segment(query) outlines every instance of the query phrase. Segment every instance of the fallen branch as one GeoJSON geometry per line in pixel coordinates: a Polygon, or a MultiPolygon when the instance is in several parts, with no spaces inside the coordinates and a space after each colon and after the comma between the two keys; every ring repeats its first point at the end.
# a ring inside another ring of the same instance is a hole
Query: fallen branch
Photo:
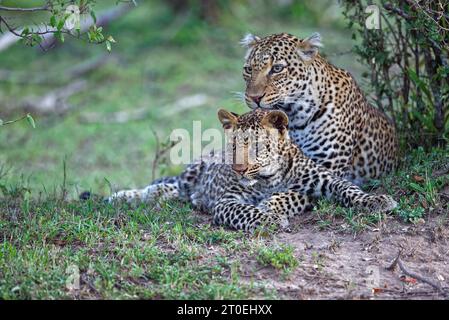
{"type": "Polygon", "coordinates": [[[204,94],[194,94],[196,95],[192,95],[184,97],[178,100],[166,108],[161,108],[164,110],[169,110],[163,114],[165,115],[163,116],[168,117],[177,114],[181,112],[202,106],[206,104],[210,101],[210,97],[204,94]]]}
{"type": "Polygon", "coordinates": [[[20,12],[30,12],[43,11],[47,11],[49,8],[48,4],[40,7],[24,8],[12,7],[0,6],[0,11],[20,12]]]}
{"type": "Polygon", "coordinates": [[[71,96],[83,90],[87,87],[87,81],[83,80],[79,80],[68,84],[68,85],[54,90],[42,96],[38,97],[31,97],[26,99],[21,103],[20,107],[24,109],[24,110],[33,114],[39,114],[43,115],[50,114],[62,114],[66,112],[73,107],[67,103],[67,99],[71,96]]]}
{"type": "Polygon", "coordinates": [[[19,73],[9,70],[0,70],[0,81],[11,83],[18,85],[59,85],[63,82],[73,81],[75,79],[85,75],[103,66],[114,58],[114,54],[108,54],[106,55],[101,55],[80,63],[69,69],[61,74],[61,72],[41,73],[36,76],[34,76],[28,72],[24,73],[19,73]]]}
{"type": "Polygon", "coordinates": [[[104,124],[121,123],[125,123],[131,121],[135,121],[143,119],[148,116],[150,111],[145,107],[127,111],[120,111],[106,114],[104,113],[92,112],[88,112],[84,113],[79,116],[79,121],[82,123],[100,123],[104,124]]]}
{"type": "Polygon", "coordinates": [[[390,265],[386,267],[386,270],[393,271],[395,270],[396,266],[400,266],[399,267],[403,274],[410,277],[418,280],[431,286],[446,297],[447,293],[441,286],[440,283],[438,283],[432,280],[418,274],[407,269],[403,263],[400,257],[401,253],[401,251],[399,251],[396,257],[391,263],[390,265]]]}
{"type": "Polygon", "coordinates": [[[68,80],[69,80],[80,77],[89,73],[94,70],[95,70],[109,62],[115,58],[117,58],[112,54],[104,54],[106,55],[101,55],[88,60],[81,63],[75,66],[67,71],[68,76],[68,80]]]}

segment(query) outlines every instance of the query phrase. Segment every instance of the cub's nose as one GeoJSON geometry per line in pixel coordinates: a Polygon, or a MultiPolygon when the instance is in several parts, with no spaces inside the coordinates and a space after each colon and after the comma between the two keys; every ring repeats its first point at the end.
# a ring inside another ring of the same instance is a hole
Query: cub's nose
{"type": "Polygon", "coordinates": [[[233,164],[232,167],[232,169],[238,173],[240,173],[244,172],[247,168],[248,166],[245,164],[233,164]]]}

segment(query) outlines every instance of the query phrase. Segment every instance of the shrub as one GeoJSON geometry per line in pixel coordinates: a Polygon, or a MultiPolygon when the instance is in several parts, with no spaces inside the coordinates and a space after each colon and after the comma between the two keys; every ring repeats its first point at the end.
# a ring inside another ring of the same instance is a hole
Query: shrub
{"type": "Polygon", "coordinates": [[[449,114],[447,106],[449,95],[449,68],[448,64],[449,40],[449,0],[393,0],[389,1],[381,0],[372,1],[362,0],[342,0],[345,16],[349,22],[349,27],[353,29],[353,38],[360,41],[355,50],[362,62],[370,66],[370,76],[374,91],[374,104],[392,117],[402,137],[401,141],[411,147],[418,145],[428,147],[432,145],[444,146],[449,138],[449,114]],[[377,16],[379,29],[367,27],[367,19],[376,19],[377,16]],[[377,11],[367,9],[369,5],[377,5],[377,11]]]}

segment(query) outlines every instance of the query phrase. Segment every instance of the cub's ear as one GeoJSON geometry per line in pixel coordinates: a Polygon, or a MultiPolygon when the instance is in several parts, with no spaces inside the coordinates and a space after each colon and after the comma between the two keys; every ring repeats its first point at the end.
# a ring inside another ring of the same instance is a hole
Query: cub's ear
{"type": "Polygon", "coordinates": [[[240,44],[244,47],[250,49],[261,39],[259,37],[248,33],[241,39],[240,44]]]}
{"type": "Polygon", "coordinates": [[[312,35],[300,41],[298,45],[298,49],[297,51],[301,59],[306,62],[312,61],[318,52],[318,49],[323,46],[321,41],[321,37],[319,33],[313,33],[312,35]]]}
{"type": "Polygon", "coordinates": [[[219,109],[218,113],[218,117],[223,126],[224,129],[230,129],[236,124],[238,119],[238,115],[234,113],[228,111],[224,109],[219,109]]]}
{"type": "Polygon", "coordinates": [[[288,123],[288,119],[287,115],[283,112],[281,111],[276,110],[268,112],[262,120],[262,125],[270,128],[274,128],[280,131],[287,129],[288,123]]]}

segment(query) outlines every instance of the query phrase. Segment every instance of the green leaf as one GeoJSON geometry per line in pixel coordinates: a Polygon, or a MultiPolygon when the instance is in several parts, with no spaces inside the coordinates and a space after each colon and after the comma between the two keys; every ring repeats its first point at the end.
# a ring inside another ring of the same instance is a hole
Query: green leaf
{"type": "Polygon", "coordinates": [[[34,128],[36,128],[34,119],[33,118],[30,114],[27,114],[27,119],[30,125],[34,128]]]}
{"type": "Polygon", "coordinates": [[[116,43],[115,39],[110,35],[109,35],[107,39],[107,41],[111,42],[112,43],[116,43]]]}
{"type": "Polygon", "coordinates": [[[57,25],[57,29],[58,31],[62,30],[63,26],[64,28],[65,19],[61,19],[58,23],[57,25]]]}
{"type": "Polygon", "coordinates": [[[54,35],[62,44],[64,41],[64,36],[62,32],[60,31],[56,31],[54,34],[54,35]]]}
{"type": "Polygon", "coordinates": [[[35,34],[33,34],[31,38],[32,42],[32,45],[41,43],[43,39],[41,35],[35,34]]]}
{"type": "Polygon", "coordinates": [[[106,43],[106,47],[108,52],[111,52],[111,42],[107,40],[106,43]]]}
{"type": "Polygon", "coordinates": [[[0,120],[0,126],[4,125],[3,124],[3,120],[1,118],[0,120]]]}
{"type": "Polygon", "coordinates": [[[93,19],[94,23],[95,25],[97,21],[96,16],[94,11],[90,11],[90,14],[93,19]]]}
{"type": "Polygon", "coordinates": [[[415,191],[425,193],[425,189],[421,186],[415,183],[411,182],[410,184],[409,182],[409,187],[415,191]]]}
{"type": "Polygon", "coordinates": [[[56,21],[56,16],[52,15],[54,16],[51,16],[50,21],[50,26],[55,27],[56,27],[57,22],[56,21]]]}
{"type": "Polygon", "coordinates": [[[409,68],[407,69],[409,77],[415,84],[418,87],[424,92],[426,96],[429,100],[429,102],[432,102],[432,96],[425,82],[421,80],[413,69],[409,68]]]}

